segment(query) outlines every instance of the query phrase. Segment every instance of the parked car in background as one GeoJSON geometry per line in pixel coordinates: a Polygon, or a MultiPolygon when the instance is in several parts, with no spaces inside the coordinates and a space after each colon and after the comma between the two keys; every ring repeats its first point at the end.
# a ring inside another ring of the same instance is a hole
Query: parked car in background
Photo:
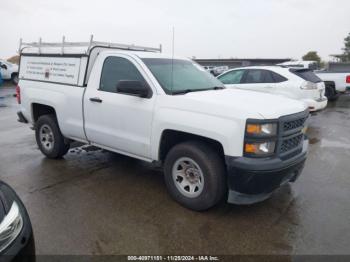
{"type": "Polygon", "coordinates": [[[228,66],[204,66],[205,69],[210,73],[215,76],[217,76],[221,74],[229,69],[228,66]]]}
{"type": "Polygon", "coordinates": [[[287,97],[302,101],[307,105],[310,111],[315,111],[323,109],[327,106],[327,97],[325,97],[325,86],[322,80],[315,75],[311,70],[307,69],[286,68],[279,66],[257,66],[253,67],[248,67],[232,69],[218,76],[218,79],[228,87],[261,92],[286,96],[287,97]]]}
{"type": "Polygon", "coordinates": [[[301,174],[307,154],[308,142],[304,134],[309,113],[304,103],[283,97],[248,91],[228,89],[201,66],[189,59],[159,53],[161,49],[98,42],[80,43],[65,43],[63,54],[63,44],[53,43],[46,47],[41,44],[29,43],[21,51],[20,81],[17,90],[17,99],[20,104],[19,121],[34,125],[37,144],[43,154],[50,158],[61,158],[67,153],[72,141],[78,141],[149,162],[164,167],[164,178],[168,191],[173,198],[185,207],[195,210],[205,210],[225,199],[230,203],[250,204],[265,200],[278,188],[285,183],[294,182],[301,174]],[[80,47],[80,56],[76,52],[75,46],[80,47]]]}
{"type": "Polygon", "coordinates": [[[215,68],[215,66],[203,66],[203,68],[209,72],[215,68]]]}
{"type": "Polygon", "coordinates": [[[321,70],[317,70],[317,62],[313,61],[292,61],[283,63],[279,64],[279,65],[290,68],[303,68],[312,70],[316,70],[314,72],[325,84],[325,95],[329,101],[335,100],[338,98],[339,92],[343,93],[347,90],[350,90],[350,70],[345,70],[350,67],[343,66],[347,63],[328,63],[327,69],[321,70]],[[339,70],[338,66],[339,67],[344,70],[339,70]]]}
{"type": "Polygon", "coordinates": [[[318,64],[316,61],[307,61],[299,60],[296,60],[292,61],[288,61],[283,63],[277,64],[279,66],[291,68],[297,68],[301,69],[302,68],[306,69],[315,70],[319,69],[318,64]]]}
{"type": "Polygon", "coordinates": [[[20,199],[12,188],[4,182],[0,181],[0,261],[11,261],[26,262],[35,261],[35,247],[32,226],[26,209],[20,199]]]}
{"type": "Polygon", "coordinates": [[[0,70],[2,77],[3,80],[10,80],[15,84],[19,83],[18,82],[18,65],[14,64],[11,63],[0,59],[0,70]]]}
{"type": "Polygon", "coordinates": [[[214,76],[217,76],[223,73],[228,70],[229,70],[229,67],[227,66],[218,66],[214,68],[214,76]]]}
{"type": "Polygon", "coordinates": [[[1,74],[1,70],[0,73],[0,88],[2,86],[3,82],[2,75],[1,74]]]}

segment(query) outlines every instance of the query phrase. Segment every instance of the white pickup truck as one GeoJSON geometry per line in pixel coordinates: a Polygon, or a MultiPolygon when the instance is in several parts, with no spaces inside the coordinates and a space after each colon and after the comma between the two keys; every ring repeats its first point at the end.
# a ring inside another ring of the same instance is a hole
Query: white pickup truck
{"type": "Polygon", "coordinates": [[[34,125],[37,144],[44,155],[50,158],[60,158],[68,152],[71,141],[75,140],[149,162],[164,167],[165,182],[171,196],[185,207],[195,210],[206,210],[225,198],[230,203],[249,204],[261,201],[269,197],[274,190],[286,183],[295,181],[302,171],[307,154],[308,142],[304,134],[308,112],[304,103],[283,97],[249,91],[225,89],[223,85],[200,66],[189,59],[161,54],[159,49],[97,42],[92,41],[87,43],[41,44],[32,43],[21,49],[20,80],[17,89],[17,97],[20,104],[19,121],[34,125]]]}
{"type": "Polygon", "coordinates": [[[337,72],[326,70],[322,70],[320,71],[315,71],[315,74],[328,86],[334,87],[334,89],[338,92],[345,92],[346,90],[350,90],[350,72],[337,72]]]}

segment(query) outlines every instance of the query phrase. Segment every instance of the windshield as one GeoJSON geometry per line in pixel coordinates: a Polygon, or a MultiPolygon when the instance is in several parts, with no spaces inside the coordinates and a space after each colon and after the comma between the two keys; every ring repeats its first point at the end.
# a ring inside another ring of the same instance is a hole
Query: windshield
{"type": "Polygon", "coordinates": [[[199,65],[189,60],[154,58],[145,58],[141,60],[147,65],[147,66],[158,81],[164,90],[168,94],[176,94],[199,91],[218,89],[222,89],[225,87],[221,82],[211,75],[203,68],[199,65]]]}

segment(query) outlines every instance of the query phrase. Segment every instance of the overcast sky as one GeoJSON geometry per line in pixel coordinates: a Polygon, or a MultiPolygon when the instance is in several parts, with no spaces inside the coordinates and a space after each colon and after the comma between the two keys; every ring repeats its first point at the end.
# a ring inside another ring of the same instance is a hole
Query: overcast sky
{"type": "Polygon", "coordinates": [[[309,50],[316,50],[325,59],[329,59],[328,54],[340,53],[343,46],[343,40],[350,31],[350,0],[184,0],[101,0],[95,1],[75,0],[0,0],[0,16],[2,21],[0,43],[0,57],[7,58],[15,54],[20,36],[26,41],[37,41],[40,36],[45,41],[61,41],[62,35],[66,36],[67,41],[88,41],[90,34],[94,34],[95,40],[155,46],[163,44],[164,52],[171,52],[172,32],[172,27],[175,26],[175,51],[176,55],[195,56],[199,58],[294,58],[298,59],[309,50]]]}

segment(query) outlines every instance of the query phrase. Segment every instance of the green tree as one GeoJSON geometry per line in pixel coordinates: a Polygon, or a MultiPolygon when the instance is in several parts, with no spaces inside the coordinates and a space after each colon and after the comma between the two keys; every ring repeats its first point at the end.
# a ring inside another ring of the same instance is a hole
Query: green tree
{"type": "Polygon", "coordinates": [[[301,58],[305,61],[315,61],[319,64],[321,63],[321,59],[319,55],[318,56],[317,51],[310,51],[301,58]]]}
{"type": "Polygon", "coordinates": [[[344,43],[345,47],[341,50],[345,51],[343,52],[343,56],[341,58],[342,62],[350,62],[350,32],[347,37],[344,39],[344,43]]]}
{"type": "Polygon", "coordinates": [[[321,58],[317,53],[317,51],[310,51],[301,58],[305,61],[316,61],[317,63],[317,68],[321,68],[325,67],[325,62],[321,60],[321,58]]]}

